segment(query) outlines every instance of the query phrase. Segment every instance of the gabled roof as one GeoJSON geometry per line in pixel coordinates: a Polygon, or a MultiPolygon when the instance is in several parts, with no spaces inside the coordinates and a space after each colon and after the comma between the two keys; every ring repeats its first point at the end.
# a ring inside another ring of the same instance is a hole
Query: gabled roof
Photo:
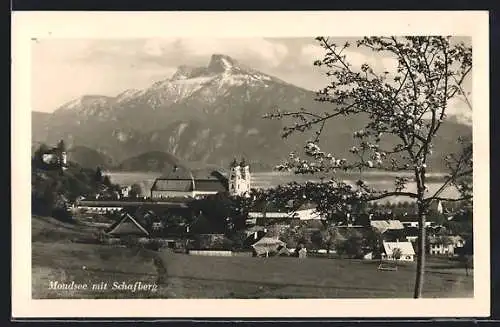
{"type": "Polygon", "coordinates": [[[370,223],[371,226],[375,228],[381,233],[383,233],[388,230],[399,230],[404,229],[404,227],[402,223],[398,220],[372,220],[370,223]]]}
{"type": "Polygon", "coordinates": [[[223,192],[227,190],[223,182],[216,179],[208,179],[204,180],[195,180],[194,183],[194,189],[195,191],[216,192],[223,192]]]}
{"type": "Polygon", "coordinates": [[[405,231],[406,236],[413,237],[415,237],[419,235],[419,228],[417,227],[407,227],[406,226],[405,231]]]}
{"type": "Polygon", "coordinates": [[[123,213],[122,218],[111,226],[109,228],[105,233],[112,235],[137,234],[137,233],[149,236],[149,232],[133,217],[128,213],[123,213]]]}
{"type": "Polygon", "coordinates": [[[401,254],[404,255],[415,255],[415,250],[414,252],[413,246],[411,242],[389,242],[383,241],[384,250],[385,252],[388,256],[392,256],[393,251],[395,248],[399,248],[401,250],[401,254]]]}
{"type": "Polygon", "coordinates": [[[285,243],[277,238],[271,237],[264,237],[262,238],[254,244],[253,243],[254,248],[256,246],[260,246],[277,245],[284,245],[285,243]]]}
{"type": "Polygon", "coordinates": [[[159,178],[155,180],[155,181],[151,189],[153,191],[172,191],[189,192],[194,189],[194,183],[192,179],[178,180],[180,179],[169,179],[159,178]]]}
{"type": "Polygon", "coordinates": [[[185,168],[177,168],[177,169],[163,176],[156,179],[151,189],[153,191],[166,191],[189,192],[193,191],[210,192],[223,192],[227,190],[228,185],[228,181],[224,174],[216,170],[203,170],[201,169],[192,171],[185,168]]]}

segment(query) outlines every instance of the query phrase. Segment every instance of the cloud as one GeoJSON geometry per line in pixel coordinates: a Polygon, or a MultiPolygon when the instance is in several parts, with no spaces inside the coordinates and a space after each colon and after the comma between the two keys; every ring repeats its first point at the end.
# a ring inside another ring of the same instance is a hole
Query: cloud
{"type": "MultiPolygon", "coordinates": [[[[346,56],[346,61],[352,66],[354,70],[359,70],[364,63],[368,64],[376,73],[383,73],[384,71],[395,72],[397,65],[397,59],[381,54],[374,54],[370,51],[359,49],[352,46],[343,51],[342,54],[346,56]]],[[[302,47],[299,59],[299,62],[305,65],[312,65],[314,61],[323,59],[326,53],[325,49],[317,45],[310,44],[302,47]]]]}
{"type": "Polygon", "coordinates": [[[227,54],[242,63],[269,73],[281,63],[288,54],[288,47],[278,42],[274,42],[261,38],[223,39],[202,38],[190,39],[168,38],[170,39],[42,39],[33,45],[32,51],[33,77],[32,81],[34,110],[51,111],[63,103],[83,94],[93,94],[114,95],[128,88],[145,88],[157,81],[169,78],[181,64],[206,66],[212,54],[219,53],[227,54]]]}
{"type": "Polygon", "coordinates": [[[178,59],[192,58],[196,61],[208,62],[211,55],[215,53],[219,53],[228,55],[239,61],[257,64],[261,66],[275,67],[279,65],[288,54],[288,50],[285,45],[260,38],[221,39],[205,38],[189,38],[187,39],[153,39],[147,40],[142,48],[143,54],[152,57],[169,57],[174,53],[178,59]]]}
{"type": "Polygon", "coordinates": [[[300,52],[299,61],[300,64],[305,65],[311,65],[315,62],[314,61],[323,59],[326,53],[326,50],[319,46],[311,44],[310,44],[303,46],[300,52]]]}

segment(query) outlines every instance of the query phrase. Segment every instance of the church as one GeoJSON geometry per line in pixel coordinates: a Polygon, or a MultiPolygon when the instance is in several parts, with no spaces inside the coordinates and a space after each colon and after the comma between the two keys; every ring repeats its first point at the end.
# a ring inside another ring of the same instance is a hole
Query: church
{"type": "Polygon", "coordinates": [[[205,170],[191,170],[185,167],[181,167],[175,166],[171,172],[164,176],[157,178],[154,182],[151,188],[151,199],[156,200],[172,198],[198,198],[223,192],[227,192],[231,195],[237,195],[241,196],[249,193],[251,184],[250,167],[243,159],[239,164],[235,159],[230,166],[229,178],[223,173],[217,170],[213,170],[209,171],[205,170]]]}
{"type": "Polygon", "coordinates": [[[235,158],[232,163],[230,168],[229,187],[229,195],[237,195],[241,196],[244,195],[249,194],[251,187],[251,181],[250,168],[244,159],[238,164],[235,158]]]}

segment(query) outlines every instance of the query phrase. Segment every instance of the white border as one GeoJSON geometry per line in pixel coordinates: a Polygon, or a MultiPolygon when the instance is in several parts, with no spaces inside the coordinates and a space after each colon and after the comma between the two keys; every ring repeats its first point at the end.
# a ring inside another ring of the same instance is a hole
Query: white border
{"type": "Polygon", "coordinates": [[[489,51],[488,11],[452,12],[367,12],[355,12],[96,12],[13,12],[12,17],[12,196],[12,316],[16,318],[37,317],[287,317],[417,317],[487,317],[490,309],[489,216],[489,51]],[[377,299],[235,300],[31,300],[31,261],[30,194],[31,103],[30,98],[30,38],[114,38],[184,36],[232,37],[261,36],[291,37],[324,35],[335,36],[359,36],[368,35],[449,35],[472,36],[473,40],[474,174],[474,190],[475,274],[473,299],[377,299]]]}

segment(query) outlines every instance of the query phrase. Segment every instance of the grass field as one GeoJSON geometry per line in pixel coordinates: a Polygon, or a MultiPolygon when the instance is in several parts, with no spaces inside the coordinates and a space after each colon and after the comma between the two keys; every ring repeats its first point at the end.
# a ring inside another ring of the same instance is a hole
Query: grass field
{"type": "MultiPolygon", "coordinates": [[[[310,258],[300,260],[294,257],[255,258],[247,257],[207,257],[176,254],[165,251],[160,254],[163,263],[166,268],[168,293],[170,297],[181,298],[397,298],[412,297],[414,283],[415,267],[413,263],[400,265],[397,271],[377,271],[378,262],[358,260],[310,258]]],[[[454,269],[448,264],[430,261],[428,265],[428,271],[426,275],[424,297],[473,297],[473,278],[465,275],[464,269],[454,269]]]]}
{"type": "Polygon", "coordinates": [[[154,262],[156,255],[149,251],[142,249],[135,249],[105,245],[79,243],[91,239],[96,229],[84,225],[63,223],[49,217],[32,217],[32,298],[142,298],[160,296],[156,293],[116,289],[112,289],[113,283],[134,283],[140,281],[145,284],[155,284],[160,275],[154,262]],[[57,281],[61,283],[67,283],[88,284],[89,290],[63,290],[50,288],[50,281],[57,281]],[[101,285],[101,283],[108,283],[106,290],[91,289],[94,284],[101,285]]]}
{"type": "MultiPolygon", "coordinates": [[[[59,222],[51,218],[33,216],[32,249],[32,298],[394,298],[411,297],[414,283],[415,265],[411,264],[400,265],[397,271],[377,271],[378,262],[357,260],[309,258],[301,260],[289,257],[259,258],[245,257],[207,257],[176,254],[167,250],[155,252],[142,249],[79,243],[83,240],[89,239],[96,230],[87,226],[59,222]],[[85,283],[90,287],[95,284],[107,283],[107,290],[51,290],[50,281],[85,283]],[[157,286],[157,291],[112,290],[112,282],[132,284],[138,282],[157,286]]],[[[434,259],[428,262],[424,293],[424,297],[473,297],[473,276],[466,276],[463,269],[453,268],[452,263],[442,259],[434,259]]]]}

